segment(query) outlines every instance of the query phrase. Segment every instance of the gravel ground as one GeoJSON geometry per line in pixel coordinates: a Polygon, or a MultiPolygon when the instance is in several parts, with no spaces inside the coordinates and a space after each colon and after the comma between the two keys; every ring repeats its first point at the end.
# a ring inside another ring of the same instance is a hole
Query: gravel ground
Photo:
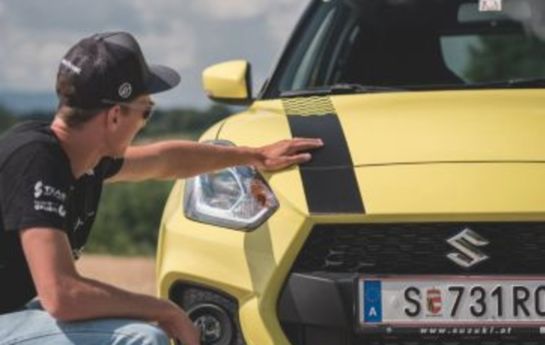
{"type": "Polygon", "coordinates": [[[122,257],[102,255],[95,255],[85,254],[78,260],[76,264],[81,275],[92,278],[132,291],[152,295],[156,295],[155,282],[155,262],[154,258],[146,257],[122,257]]]}

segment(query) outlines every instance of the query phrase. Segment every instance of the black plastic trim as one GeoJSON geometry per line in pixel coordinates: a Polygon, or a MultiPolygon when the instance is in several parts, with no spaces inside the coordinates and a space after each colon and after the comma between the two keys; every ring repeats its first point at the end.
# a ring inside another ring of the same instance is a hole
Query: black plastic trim
{"type": "Polygon", "coordinates": [[[426,223],[320,224],[314,226],[292,267],[292,272],[304,273],[317,271],[337,273],[399,274],[497,275],[502,274],[515,275],[519,274],[532,275],[541,275],[545,273],[545,250],[545,222],[432,222],[426,223]],[[446,241],[468,228],[477,233],[490,243],[478,248],[490,258],[468,268],[460,266],[448,258],[447,254],[458,251],[446,241]]]}
{"type": "Polygon", "coordinates": [[[282,328],[292,345],[443,345],[534,345],[543,344],[540,326],[505,326],[487,327],[495,330],[495,334],[476,335],[472,333],[455,333],[449,332],[442,335],[428,335],[430,329],[464,329],[481,330],[483,326],[459,327],[450,327],[444,326],[432,327],[426,326],[414,328],[406,327],[387,327],[363,328],[358,324],[357,295],[358,279],[359,275],[350,273],[344,274],[335,274],[318,272],[304,274],[298,273],[290,274],[278,300],[278,315],[282,328]],[[500,335],[499,329],[510,329],[505,335],[500,335]],[[429,331],[425,336],[421,333],[424,329],[429,331]]]}
{"type": "Polygon", "coordinates": [[[237,299],[230,295],[224,292],[209,286],[201,285],[190,282],[181,281],[177,281],[170,286],[168,295],[169,299],[185,310],[190,310],[200,303],[211,303],[222,307],[232,317],[236,334],[230,345],[246,345],[247,343],[244,338],[239,319],[239,307],[237,299]]]}
{"type": "Polygon", "coordinates": [[[293,115],[288,114],[288,121],[293,137],[321,138],[324,143],[323,147],[312,152],[313,157],[311,161],[301,165],[300,170],[308,206],[310,213],[364,213],[365,211],[348,146],[341,124],[336,114],[314,115],[309,116],[293,115]]]}

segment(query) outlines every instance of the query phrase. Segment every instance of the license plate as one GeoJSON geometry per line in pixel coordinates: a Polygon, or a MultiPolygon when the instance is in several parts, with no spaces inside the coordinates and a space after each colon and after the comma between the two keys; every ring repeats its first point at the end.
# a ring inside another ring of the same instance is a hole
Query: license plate
{"type": "Polygon", "coordinates": [[[381,277],[366,276],[359,279],[359,315],[360,325],[364,327],[388,325],[394,326],[451,325],[496,325],[507,324],[517,326],[545,324],[545,277],[505,277],[501,276],[479,277],[417,277],[413,276],[381,277]]]}

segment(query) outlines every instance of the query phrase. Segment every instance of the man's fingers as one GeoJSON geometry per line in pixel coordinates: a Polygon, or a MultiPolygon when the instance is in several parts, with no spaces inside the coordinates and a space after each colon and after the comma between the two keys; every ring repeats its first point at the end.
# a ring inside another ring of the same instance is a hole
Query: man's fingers
{"type": "Polygon", "coordinates": [[[319,138],[294,138],[281,141],[265,147],[266,158],[260,165],[260,169],[271,171],[283,169],[295,164],[300,164],[309,161],[312,157],[310,153],[304,151],[320,148],[324,145],[322,140],[319,138]]]}
{"type": "Polygon", "coordinates": [[[296,137],[290,140],[296,144],[304,143],[313,144],[318,146],[322,146],[323,144],[323,142],[321,138],[304,138],[296,137]]]}
{"type": "Polygon", "coordinates": [[[310,153],[299,153],[301,154],[297,154],[286,157],[282,165],[284,167],[295,164],[299,164],[304,163],[309,161],[312,157],[310,153]]]}
{"type": "Polygon", "coordinates": [[[321,139],[301,138],[294,138],[290,143],[289,150],[288,148],[288,153],[293,153],[301,151],[315,149],[323,146],[323,142],[321,139]]]}

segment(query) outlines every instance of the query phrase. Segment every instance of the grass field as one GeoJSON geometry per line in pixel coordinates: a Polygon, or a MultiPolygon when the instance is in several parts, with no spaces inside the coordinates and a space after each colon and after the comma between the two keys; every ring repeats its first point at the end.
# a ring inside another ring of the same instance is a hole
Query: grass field
{"type": "Polygon", "coordinates": [[[96,255],[84,254],[80,260],[76,264],[79,271],[83,276],[96,279],[131,291],[153,295],[156,295],[155,286],[155,260],[151,257],[119,257],[103,255],[96,255]]]}

